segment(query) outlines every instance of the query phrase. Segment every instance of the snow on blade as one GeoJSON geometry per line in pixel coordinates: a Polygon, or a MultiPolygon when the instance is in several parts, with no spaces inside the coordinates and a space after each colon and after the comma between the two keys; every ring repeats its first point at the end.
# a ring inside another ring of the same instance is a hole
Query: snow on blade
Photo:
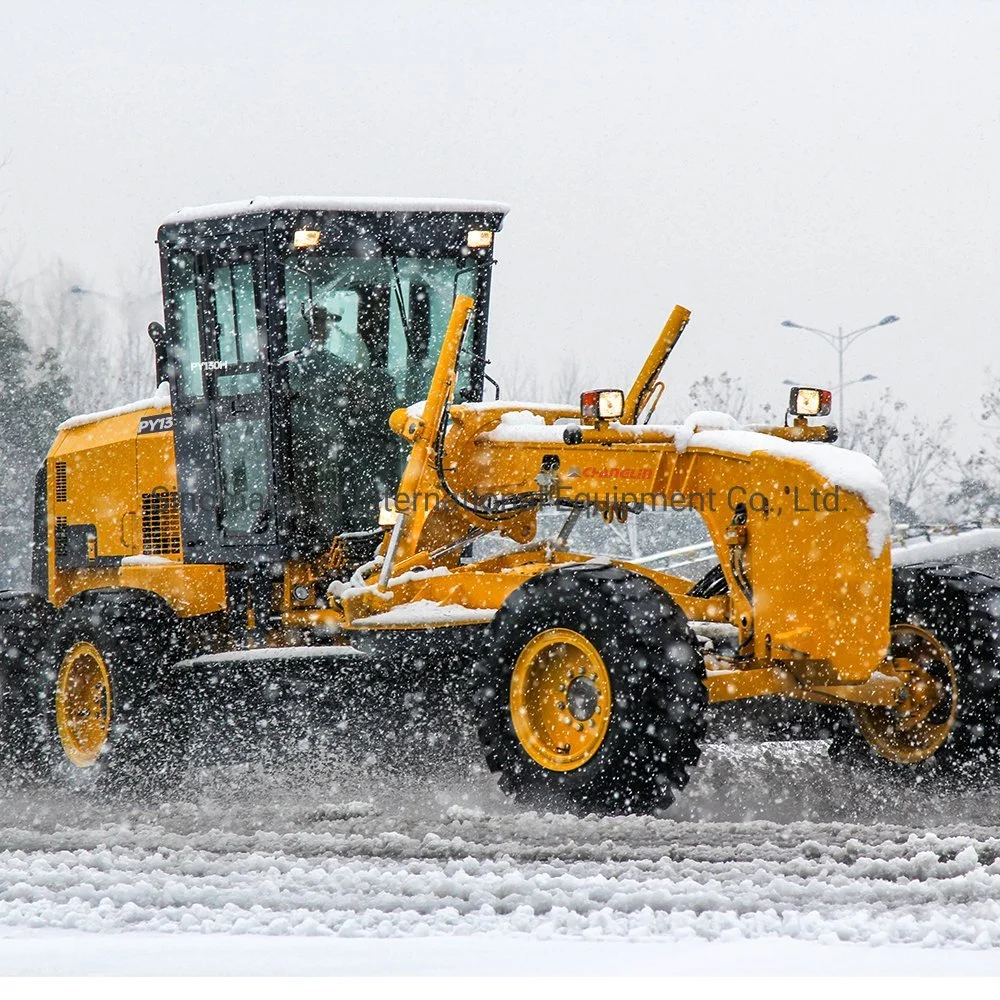
{"type": "Polygon", "coordinates": [[[349,645],[318,646],[256,647],[201,655],[178,663],[177,666],[189,666],[201,664],[230,663],[249,661],[260,661],[347,657],[363,657],[368,654],[349,645]]]}

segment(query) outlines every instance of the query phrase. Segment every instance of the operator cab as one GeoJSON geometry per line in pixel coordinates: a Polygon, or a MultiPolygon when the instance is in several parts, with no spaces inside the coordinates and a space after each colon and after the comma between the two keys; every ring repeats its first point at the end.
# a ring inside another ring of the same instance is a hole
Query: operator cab
{"type": "Polygon", "coordinates": [[[158,377],[170,383],[186,559],[192,562],[237,563],[310,557],[328,550],[336,536],[376,528],[379,502],[396,491],[406,450],[387,426],[391,411],[424,399],[456,294],[472,295],[478,303],[470,337],[461,359],[458,391],[464,400],[481,400],[494,232],[499,231],[507,208],[491,203],[258,198],[248,202],[183,210],[165,221],[158,233],[164,293],[165,330],[157,347],[158,377]]]}

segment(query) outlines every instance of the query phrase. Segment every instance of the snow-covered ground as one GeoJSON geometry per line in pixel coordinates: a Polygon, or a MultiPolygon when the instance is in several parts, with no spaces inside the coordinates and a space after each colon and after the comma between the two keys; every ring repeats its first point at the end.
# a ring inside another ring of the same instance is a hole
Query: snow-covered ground
{"type": "Polygon", "coordinates": [[[680,802],[663,817],[606,818],[541,815],[520,810],[503,797],[472,757],[408,769],[366,760],[265,773],[247,765],[203,769],[172,801],[141,806],[100,802],[85,791],[48,793],[8,790],[0,795],[0,972],[283,972],[541,974],[599,964],[602,973],[731,972],[1000,972],[1000,788],[896,787],[827,760],[824,743],[711,746],[680,802]]]}

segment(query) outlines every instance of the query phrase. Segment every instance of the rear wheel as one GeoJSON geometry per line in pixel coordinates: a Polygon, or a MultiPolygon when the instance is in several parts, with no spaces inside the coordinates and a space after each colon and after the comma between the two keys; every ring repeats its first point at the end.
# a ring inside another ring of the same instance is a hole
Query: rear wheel
{"type": "Polygon", "coordinates": [[[32,766],[36,753],[33,725],[37,708],[33,694],[35,681],[39,672],[39,651],[51,629],[54,610],[45,600],[33,594],[0,594],[0,777],[18,784],[32,776],[32,766]]]}
{"type": "Polygon", "coordinates": [[[111,729],[112,690],[108,666],[100,650],[90,641],[77,641],[64,655],[58,667],[54,699],[56,731],[64,752],[71,764],[81,768],[91,767],[97,763],[107,744],[111,729]]]}
{"type": "Polygon", "coordinates": [[[904,682],[907,698],[897,709],[859,705],[854,708],[854,716],[861,734],[868,745],[878,756],[891,763],[905,765],[922,763],[936,753],[946,742],[954,726],[958,705],[958,684],[954,666],[948,651],[936,637],[926,629],[905,622],[892,627],[888,661],[882,672],[890,671],[904,682]]]}
{"type": "Polygon", "coordinates": [[[1000,762],[1000,581],[965,567],[942,565],[899,567],[893,574],[891,662],[906,684],[910,697],[896,710],[857,706],[854,711],[855,728],[847,718],[835,737],[830,753],[845,759],[866,759],[892,768],[900,774],[918,775],[929,766],[974,776],[1000,762]]]}
{"type": "Polygon", "coordinates": [[[494,619],[488,653],[476,666],[478,730],[490,768],[499,773],[502,788],[530,805],[606,813],[636,813],[668,806],[687,781],[689,768],[699,757],[707,694],[704,684],[704,661],[695,646],[684,616],[667,594],[648,580],[613,567],[559,570],[533,578],[512,594],[494,619]]]}
{"type": "Polygon", "coordinates": [[[167,667],[182,654],[178,622],[163,608],[126,601],[98,599],[82,603],[64,612],[43,652],[37,699],[34,764],[41,777],[78,787],[92,787],[107,791],[135,793],[160,793],[177,780],[184,766],[185,718],[170,686],[167,667]]]}

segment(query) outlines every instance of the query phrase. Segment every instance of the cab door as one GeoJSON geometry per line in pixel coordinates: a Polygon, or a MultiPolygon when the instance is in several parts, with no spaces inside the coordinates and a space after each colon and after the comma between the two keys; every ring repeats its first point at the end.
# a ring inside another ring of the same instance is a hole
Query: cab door
{"type": "Polygon", "coordinates": [[[257,552],[275,542],[274,484],[266,358],[266,314],[263,244],[246,241],[239,245],[209,253],[205,261],[206,323],[203,366],[205,395],[212,425],[217,481],[217,519],[221,544],[228,549],[243,548],[257,552]]]}

